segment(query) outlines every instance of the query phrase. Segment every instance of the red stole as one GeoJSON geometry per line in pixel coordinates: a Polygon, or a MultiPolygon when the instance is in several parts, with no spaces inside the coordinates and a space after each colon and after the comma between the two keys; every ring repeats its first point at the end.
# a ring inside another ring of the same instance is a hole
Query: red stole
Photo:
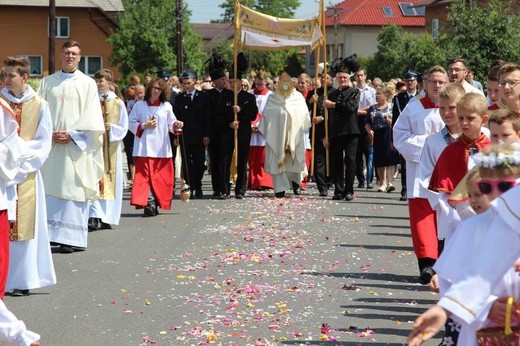
{"type": "Polygon", "coordinates": [[[425,96],[419,100],[421,103],[424,109],[440,108],[439,107],[439,105],[434,104],[428,96],[425,96]]]}
{"type": "Polygon", "coordinates": [[[481,133],[481,136],[475,140],[471,140],[463,135],[460,136],[457,141],[447,146],[442,153],[436,164],[430,180],[429,189],[438,192],[443,192],[451,194],[459,183],[468,172],[468,164],[470,148],[476,148],[479,152],[484,148],[490,146],[491,142],[488,137],[481,133]]]}

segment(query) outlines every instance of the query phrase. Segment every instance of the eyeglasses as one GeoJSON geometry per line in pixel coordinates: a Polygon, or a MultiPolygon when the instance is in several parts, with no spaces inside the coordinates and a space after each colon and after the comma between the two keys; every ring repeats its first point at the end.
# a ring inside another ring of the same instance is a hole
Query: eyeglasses
{"type": "Polygon", "coordinates": [[[441,85],[441,86],[446,84],[448,82],[444,81],[428,80],[428,83],[434,84],[441,85]]]}
{"type": "Polygon", "coordinates": [[[249,86],[245,84],[244,84],[242,85],[241,86],[241,87],[246,88],[249,86]]]}
{"type": "Polygon", "coordinates": [[[156,86],[152,87],[153,90],[158,91],[163,91],[162,88],[158,87],[154,87],[156,86]]]}
{"type": "Polygon", "coordinates": [[[506,86],[513,87],[520,83],[520,80],[504,80],[506,81],[501,81],[498,83],[500,87],[504,87],[506,86]]]}
{"type": "Polygon", "coordinates": [[[477,185],[481,193],[486,195],[491,193],[497,187],[499,191],[503,193],[515,186],[518,180],[514,179],[489,180],[482,179],[477,181],[477,185]]]}
{"type": "Polygon", "coordinates": [[[466,71],[466,69],[456,68],[448,68],[448,72],[450,73],[455,72],[455,73],[459,73],[463,71],[466,71]]]}

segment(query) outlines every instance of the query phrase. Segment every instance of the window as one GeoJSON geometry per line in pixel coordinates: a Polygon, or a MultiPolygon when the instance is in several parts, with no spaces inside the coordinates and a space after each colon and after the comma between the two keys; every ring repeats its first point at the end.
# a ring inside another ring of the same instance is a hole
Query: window
{"type": "Polygon", "coordinates": [[[425,16],[425,7],[423,6],[417,7],[413,7],[414,5],[413,3],[401,2],[400,1],[399,6],[404,17],[405,16],[425,16]]]}
{"type": "Polygon", "coordinates": [[[55,39],[56,38],[69,38],[70,36],[70,28],[69,17],[55,17],[56,23],[55,39]]]}
{"type": "Polygon", "coordinates": [[[390,7],[383,7],[383,11],[385,16],[392,17],[394,16],[394,13],[392,8],[390,7]]]}
{"type": "Polygon", "coordinates": [[[102,58],[98,56],[82,56],[78,66],[79,70],[86,74],[86,75],[93,76],[96,72],[102,68],[102,58]]]}
{"type": "Polygon", "coordinates": [[[439,34],[439,19],[432,19],[431,24],[431,34],[433,39],[434,39],[438,38],[439,34]]]}
{"type": "Polygon", "coordinates": [[[37,76],[43,76],[42,59],[43,61],[42,56],[32,55],[26,55],[26,57],[30,64],[30,71],[29,75],[30,77],[37,76]]]}

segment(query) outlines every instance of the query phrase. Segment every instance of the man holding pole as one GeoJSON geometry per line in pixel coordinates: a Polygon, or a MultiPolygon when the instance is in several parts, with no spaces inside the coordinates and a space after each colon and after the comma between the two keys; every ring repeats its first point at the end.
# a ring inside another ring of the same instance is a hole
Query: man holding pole
{"type": "Polygon", "coordinates": [[[356,156],[359,133],[357,114],[359,102],[359,91],[351,86],[350,77],[351,68],[344,64],[337,69],[336,77],[338,84],[338,89],[334,91],[330,94],[330,99],[324,101],[324,107],[332,111],[329,118],[330,130],[330,145],[331,151],[332,173],[335,179],[335,188],[333,200],[341,200],[352,201],[354,192],[354,182],[356,167],[356,156]]]}
{"type": "Polygon", "coordinates": [[[328,193],[328,188],[326,162],[326,149],[324,145],[325,133],[325,110],[324,106],[325,86],[328,95],[337,89],[332,87],[333,79],[329,73],[324,74],[322,74],[320,78],[322,87],[318,88],[315,93],[309,94],[308,97],[307,102],[312,113],[311,114],[312,123],[314,124],[313,129],[314,133],[311,132],[311,138],[314,137],[313,146],[314,153],[313,170],[314,176],[320,196],[325,197],[328,193]]]}

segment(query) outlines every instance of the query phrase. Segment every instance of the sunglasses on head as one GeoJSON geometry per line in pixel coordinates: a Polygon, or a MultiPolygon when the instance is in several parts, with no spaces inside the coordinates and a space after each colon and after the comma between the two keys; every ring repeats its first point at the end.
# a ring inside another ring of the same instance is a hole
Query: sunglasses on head
{"type": "Polygon", "coordinates": [[[490,194],[496,187],[502,193],[503,193],[515,186],[517,183],[517,179],[508,179],[492,180],[488,180],[482,179],[476,182],[479,189],[482,194],[490,194]]]}

